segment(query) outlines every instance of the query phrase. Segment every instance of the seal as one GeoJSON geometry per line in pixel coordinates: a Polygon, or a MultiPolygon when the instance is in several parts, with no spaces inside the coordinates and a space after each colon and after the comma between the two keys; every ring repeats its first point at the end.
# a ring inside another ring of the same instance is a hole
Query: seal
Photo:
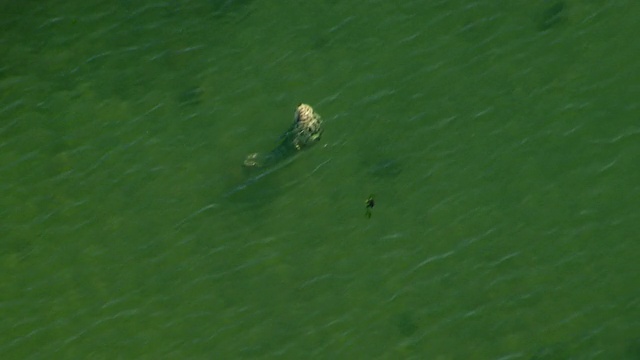
{"type": "Polygon", "coordinates": [[[247,156],[243,163],[245,167],[268,167],[294,154],[299,151],[311,146],[320,140],[323,130],[321,116],[308,104],[301,103],[297,106],[294,116],[294,122],[286,132],[281,136],[279,145],[268,153],[253,153],[247,156]]]}

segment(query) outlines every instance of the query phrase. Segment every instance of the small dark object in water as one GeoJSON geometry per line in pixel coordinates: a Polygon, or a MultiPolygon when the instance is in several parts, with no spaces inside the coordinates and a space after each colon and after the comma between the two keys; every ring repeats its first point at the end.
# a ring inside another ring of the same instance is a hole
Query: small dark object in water
{"type": "Polygon", "coordinates": [[[366,210],[365,215],[367,218],[371,218],[372,212],[371,214],[371,210],[375,205],[374,195],[372,193],[365,202],[365,204],[366,210]]]}

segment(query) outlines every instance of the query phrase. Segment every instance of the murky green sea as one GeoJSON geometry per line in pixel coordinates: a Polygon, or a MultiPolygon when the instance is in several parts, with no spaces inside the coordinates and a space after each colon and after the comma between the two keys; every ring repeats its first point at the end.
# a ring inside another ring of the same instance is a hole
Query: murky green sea
{"type": "Polygon", "coordinates": [[[184,0],[180,1],[0,1],[0,359],[640,359],[640,1],[521,0],[347,1],[184,0]],[[249,174],[240,167],[247,153],[270,150],[292,121],[299,102],[309,103],[324,117],[325,131],[319,144],[270,170],[249,174]],[[376,203],[368,220],[364,200],[373,193],[376,203]]]}

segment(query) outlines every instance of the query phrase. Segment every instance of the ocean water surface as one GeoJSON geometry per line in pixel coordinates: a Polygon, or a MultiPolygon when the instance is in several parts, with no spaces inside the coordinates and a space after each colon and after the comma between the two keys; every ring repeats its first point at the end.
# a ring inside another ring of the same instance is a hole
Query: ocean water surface
{"type": "Polygon", "coordinates": [[[312,1],[297,3],[258,1],[0,1],[0,194],[0,352],[2,359],[242,359],[246,358],[349,359],[640,359],[640,210],[640,87],[638,2],[522,1],[312,1]],[[291,123],[299,102],[311,104],[324,118],[325,130],[321,142],[272,169],[248,174],[240,165],[247,154],[272,148],[291,123]],[[365,201],[371,193],[377,200],[370,219],[365,216],[365,201]]]}

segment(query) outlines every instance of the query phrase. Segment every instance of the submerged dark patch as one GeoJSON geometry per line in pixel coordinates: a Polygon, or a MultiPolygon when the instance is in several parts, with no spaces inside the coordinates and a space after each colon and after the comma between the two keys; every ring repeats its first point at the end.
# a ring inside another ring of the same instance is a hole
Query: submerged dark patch
{"type": "Polygon", "coordinates": [[[564,1],[557,1],[552,3],[543,9],[537,17],[536,21],[538,30],[543,32],[558,26],[567,21],[567,7],[564,1]]]}
{"type": "Polygon", "coordinates": [[[369,167],[368,171],[371,176],[378,177],[395,177],[399,175],[402,170],[401,165],[399,161],[394,159],[386,159],[379,161],[369,167]]]}
{"type": "Polygon", "coordinates": [[[203,97],[204,91],[198,86],[194,86],[189,88],[182,91],[178,96],[178,101],[181,106],[198,105],[203,101],[203,97]]]}

